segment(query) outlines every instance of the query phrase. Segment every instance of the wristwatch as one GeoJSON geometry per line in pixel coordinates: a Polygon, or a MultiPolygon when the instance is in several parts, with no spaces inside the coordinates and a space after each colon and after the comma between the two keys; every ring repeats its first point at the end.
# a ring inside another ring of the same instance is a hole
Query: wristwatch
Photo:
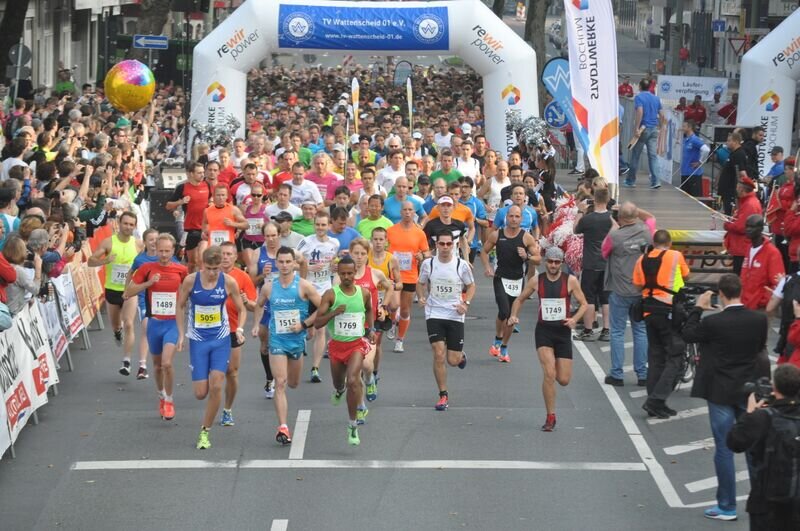
{"type": "Polygon", "coordinates": [[[241,328],[237,328],[236,331],[238,333],[244,334],[244,329],[240,327],[241,328]]]}
{"type": "Polygon", "coordinates": [[[471,302],[472,301],[464,301],[466,306],[470,306],[471,302]]]}

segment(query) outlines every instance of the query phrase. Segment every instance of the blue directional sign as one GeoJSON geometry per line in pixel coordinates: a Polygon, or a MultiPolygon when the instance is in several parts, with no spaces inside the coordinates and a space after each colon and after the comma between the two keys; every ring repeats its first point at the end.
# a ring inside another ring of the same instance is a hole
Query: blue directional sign
{"type": "Polygon", "coordinates": [[[568,117],[559,104],[555,101],[552,101],[546,105],[544,111],[544,117],[547,124],[551,127],[559,129],[566,126],[568,121],[568,117]]]}
{"type": "Polygon", "coordinates": [[[168,49],[168,37],[161,35],[137,35],[139,34],[133,36],[133,48],[160,50],[164,50],[168,49]]]}

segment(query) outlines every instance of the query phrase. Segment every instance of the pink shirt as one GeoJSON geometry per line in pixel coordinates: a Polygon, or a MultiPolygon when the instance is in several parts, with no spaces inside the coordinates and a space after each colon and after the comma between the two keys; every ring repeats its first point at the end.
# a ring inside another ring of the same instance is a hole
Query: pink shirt
{"type": "Polygon", "coordinates": [[[363,183],[359,180],[355,180],[352,184],[348,184],[345,180],[341,180],[333,187],[328,188],[327,193],[325,199],[333,201],[335,197],[335,189],[341,186],[346,186],[350,191],[352,195],[363,189],[363,183]]]}
{"type": "Polygon", "coordinates": [[[327,199],[328,189],[335,189],[342,180],[332,173],[329,173],[321,177],[316,173],[311,171],[306,173],[305,178],[306,179],[316,184],[322,197],[327,199]]]}

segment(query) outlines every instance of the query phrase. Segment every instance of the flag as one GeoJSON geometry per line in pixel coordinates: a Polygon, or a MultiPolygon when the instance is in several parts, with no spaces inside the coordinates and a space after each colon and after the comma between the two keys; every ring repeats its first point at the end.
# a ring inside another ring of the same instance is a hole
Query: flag
{"type": "Polygon", "coordinates": [[[354,128],[355,133],[358,134],[359,124],[359,108],[360,90],[359,83],[356,77],[352,78],[351,91],[351,100],[353,112],[354,128]]]}
{"type": "Polygon", "coordinates": [[[409,126],[409,130],[413,131],[413,97],[412,80],[410,75],[406,82],[406,88],[408,108],[409,126]]]}
{"type": "Polygon", "coordinates": [[[571,89],[574,111],[578,124],[577,137],[585,133],[588,138],[589,147],[586,151],[592,166],[610,183],[618,183],[619,169],[619,105],[617,87],[617,50],[614,17],[611,0],[564,0],[568,39],[571,89]]]}
{"type": "Polygon", "coordinates": [[[573,102],[571,90],[569,62],[565,58],[558,57],[548,61],[543,68],[541,78],[542,83],[565,114],[573,130],[573,136],[580,144],[584,152],[588,152],[589,148],[587,132],[581,128],[577,120],[573,106],[573,102]]]}

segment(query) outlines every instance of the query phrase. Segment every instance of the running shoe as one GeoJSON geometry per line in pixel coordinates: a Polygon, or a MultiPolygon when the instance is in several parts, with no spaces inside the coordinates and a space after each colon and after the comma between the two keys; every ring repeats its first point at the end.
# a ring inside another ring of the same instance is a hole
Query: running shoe
{"type": "Polygon", "coordinates": [[[279,444],[283,445],[287,445],[292,442],[290,433],[288,427],[282,426],[278,428],[275,439],[279,444]]]}
{"type": "Polygon", "coordinates": [[[447,409],[448,407],[448,396],[440,396],[439,400],[438,401],[435,406],[435,409],[439,411],[443,411],[447,409]]]}
{"type": "Polygon", "coordinates": [[[402,339],[397,339],[394,346],[393,351],[393,352],[400,353],[404,352],[404,348],[403,341],[402,339]]]}
{"type": "Polygon", "coordinates": [[[360,406],[357,409],[357,411],[356,420],[358,425],[362,425],[365,424],[365,420],[368,414],[369,414],[369,410],[366,407],[360,406]]]}
{"type": "Polygon", "coordinates": [[[605,342],[609,342],[610,340],[610,333],[609,329],[605,328],[603,328],[600,332],[600,333],[598,337],[598,341],[605,342]]]}
{"type": "Polygon", "coordinates": [[[593,330],[585,329],[579,333],[578,333],[573,336],[575,340],[587,342],[591,342],[595,340],[593,330]]]}
{"type": "Polygon", "coordinates": [[[313,383],[320,383],[321,379],[319,374],[319,370],[316,368],[312,368],[311,370],[311,374],[310,381],[313,383]]]}
{"type": "Polygon", "coordinates": [[[196,446],[197,449],[210,449],[211,445],[209,437],[209,432],[204,427],[200,432],[196,446]]]}
{"type": "Polygon", "coordinates": [[[620,176],[624,176],[628,174],[630,170],[630,168],[628,167],[624,167],[626,168],[621,169],[619,173],[620,176]]]}
{"type": "Polygon", "coordinates": [[[650,185],[650,189],[657,189],[661,188],[661,184],[658,182],[657,182],[650,185]]]}
{"type": "Polygon", "coordinates": [[[719,520],[726,521],[730,521],[737,520],[737,515],[736,510],[724,510],[717,506],[704,510],[704,515],[706,518],[719,520]]]}
{"type": "Polygon", "coordinates": [[[170,420],[174,419],[175,415],[175,410],[174,403],[169,401],[164,400],[163,411],[162,416],[164,420],[170,420]]]}
{"type": "Polygon", "coordinates": [[[386,332],[386,336],[389,340],[393,340],[396,338],[397,330],[397,323],[393,321],[392,324],[391,328],[386,332]]]}
{"type": "Polygon", "coordinates": [[[457,366],[459,369],[463,369],[466,367],[467,363],[467,356],[465,352],[462,352],[462,359],[457,366]]]}
{"type": "Polygon", "coordinates": [[[223,409],[222,415],[220,423],[221,426],[234,426],[234,419],[231,410],[227,409],[223,409]]]}
{"type": "Polygon", "coordinates": [[[137,373],[137,379],[139,380],[143,380],[148,378],[149,376],[147,369],[144,367],[140,366],[137,373]]]}
{"type": "Polygon", "coordinates": [[[509,363],[511,362],[510,357],[508,354],[507,354],[500,356],[498,359],[498,361],[505,363],[509,363]]]}
{"type": "Polygon", "coordinates": [[[275,392],[274,381],[269,379],[264,387],[264,395],[266,399],[272,399],[274,396],[275,392]]]}
{"type": "Polygon", "coordinates": [[[578,168],[573,168],[572,170],[567,173],[570,175],[577,175],[582,174],[584,173],[576,169],[578,168]]]}
{"type": "Polygon", "coordinates": [[[376,400],[377,396],[377,381],[373,378],[373,382],[366,385],[366,397],[367,401],[372,401],[376,400]]]}
{"type": "Polygon", "coordinates": [[[163,398],[159,398],[159,416],[163,418],[165,416],[164,409],[165,399],[163,398]]]}
{"type": "Polygon", "coordinates": [[[124,360],[120,369],[119,368],[119,373],[125,376],[129,376],[131,373],[131,365],[130,361],[126,360],[124,360]]]}
{"type": "Polygon", "coordinates": [[[636,186],[634,182],[632,182],[625,180],[623,183],[623,187],[630,188],[635,188],[636,186]]]}
{"type": "Polygon", "coordinates": [[[346,390],[346,387],[341,390],[336,390],[332,393],[331,398],[331,404],[335,406],[337,406],[341,403],[342,399],[345,394],[346,390]]]}
{"type": "Polygon", "coordinates": [[[518,325],[514,325],[514,327],[512,333],[517,334],[521,333],[520,332],[520,329],[518,325]]]}
{"type": "Polygon", "coordinates": [[[499,345],[495,345],[493,344],[489,349],[489,354],[494,357],[496,357],[500,356],[501,351],[499,345]]]}
{"type": "Polygon", "coordinates": [[[122,347],[123,343],[123,338],[122,329],[118,329],[113,332],[114,338],[116,343],[118,347],[122,347]]]}
{"type": "Polygon", "coordinates": [[[347,430],[348,434],[348,441],[349,445],[354,446],[358,446],[360,443],[360,438],[359,438],[357,426],[348,426],[347,430]]]}
{"type": "Polygon", "coordinates": [[[541,428],[541,431],[550,432],[554,430],[556,423],[556,418],[555,414],[547,414],[546,420],[544,424],[541,428]]]}

